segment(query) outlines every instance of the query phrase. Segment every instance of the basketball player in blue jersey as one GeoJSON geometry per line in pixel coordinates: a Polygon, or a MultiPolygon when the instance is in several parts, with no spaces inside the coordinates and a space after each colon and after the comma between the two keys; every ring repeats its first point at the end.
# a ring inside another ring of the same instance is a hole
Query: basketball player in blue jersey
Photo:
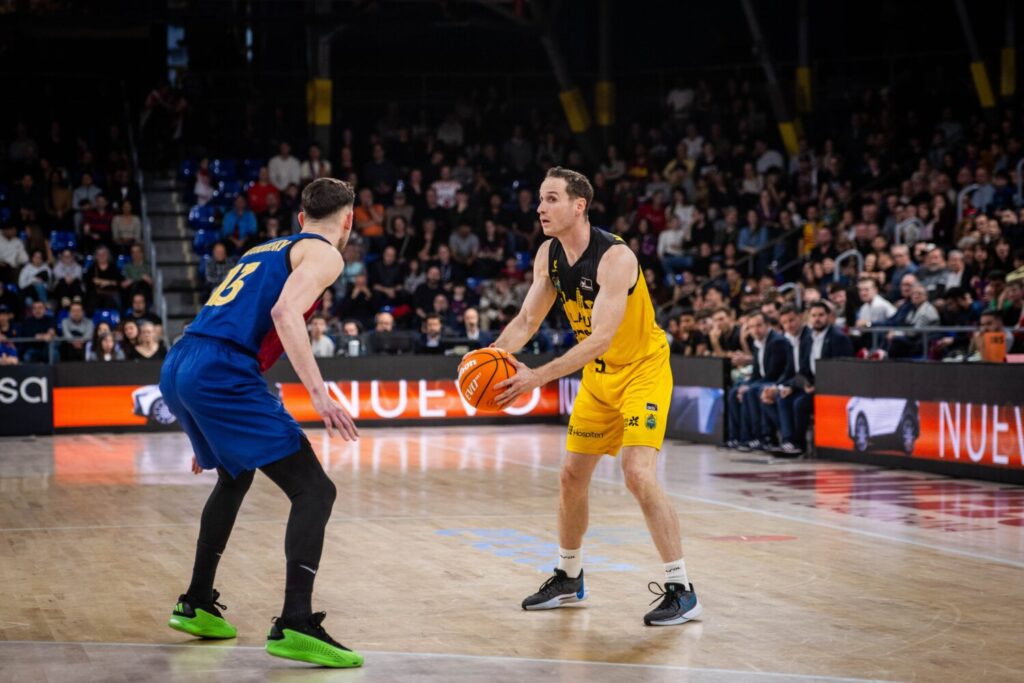
{"type": "Polygon", "coordinates": [[[168,626],[202,638],[234,638],[237,630],[219,612],[219,593],[213,588],[216,569],[245,495],[258,468],[285,492],[292,504],[285,535],[286,583],[283,610],[271,627],[265,649],[272,655],[337,668],[361,666],[363,657],[332,639],[321,626],[326,613],[312,613],[312,591],[336,490],[322,468],[301,428],[260,376],[285,352],[329,433],[351,441],[359,437],[355,424],[343,407],[329,397],[308,340],[305,324],[321,295],[339,276],[344,264],[340,253],[352,229],[354,192],[349,184],[325,177],[309,184],[302,193],[301,233],[266,242],[247,251],[209,299],[184,336],[169,352],[162,369],[160,387],[165,401],[188,435],[195,454],[193,470],[217,469],[218,480],[203,510],[191,583],[174,608],[168,626]]]}

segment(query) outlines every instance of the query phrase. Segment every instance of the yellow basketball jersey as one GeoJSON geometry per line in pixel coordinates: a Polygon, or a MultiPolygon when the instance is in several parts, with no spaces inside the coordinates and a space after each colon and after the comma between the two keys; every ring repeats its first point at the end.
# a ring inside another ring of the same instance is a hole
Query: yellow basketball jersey
{"type": "MultiPolygon", "coordinates": [[[[602,257],[609,248],[624,241],[619,237],[592,226],[589,244],[576,263],[570,266],[560,242],[555,238],[549,246],[548,266],[549,275],[578,343],[592,333],[591,312],[598,293],[597,272],[602,257]]],[[[622,322],[605,354],[594,361],[595,371],[613,373],[624,367],[667,352],[668,348],[666,336],[657,324],[653,305],[642,272],[638,269],[637,281],[629,291],[626,308],[622,322]]]]}

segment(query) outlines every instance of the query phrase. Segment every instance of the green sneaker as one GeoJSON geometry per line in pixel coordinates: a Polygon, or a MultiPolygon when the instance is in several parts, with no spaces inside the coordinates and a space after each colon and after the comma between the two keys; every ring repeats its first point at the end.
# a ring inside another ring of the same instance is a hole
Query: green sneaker
{"type": "Polygon", "coordinates": [[[218,608],[226,610],[226,606],[218,603],[219,593],[214,589],[211,601],[207,604],[200,603],[186,594],[180,596],[167,625],[171,628],[200,638],[217,639],[225,639],[237,637],[237,629],[223,618],[218,608]]]}
{"type": "Polygon", "coordinates": [[[287,623],[276,617],[269,632],[265,651],[274,656],[335,668],[350,668],[362,666],[364,660],[362,656],[339,643],[329,636],[321,625],[326,616],[326,612],[319,612],[312,615],[305,624],[287,623]]]}

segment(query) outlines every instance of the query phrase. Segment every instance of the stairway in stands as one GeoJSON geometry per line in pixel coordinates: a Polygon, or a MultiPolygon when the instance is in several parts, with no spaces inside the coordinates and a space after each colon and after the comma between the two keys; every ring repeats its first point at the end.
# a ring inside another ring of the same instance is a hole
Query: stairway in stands
{"type": "Polygon", "coordinates": [[[196,315],[202,303],[197,271],[198,259],[192,248],[192,234],[187,225],[187,207],[172,172],[147,172],[144,183],[148,206],[148,214],[159,267],[163,271],[165,300],[167,304],[166,332],[168,339],[174,341],[182,332],[184,325],[196,315]]]}

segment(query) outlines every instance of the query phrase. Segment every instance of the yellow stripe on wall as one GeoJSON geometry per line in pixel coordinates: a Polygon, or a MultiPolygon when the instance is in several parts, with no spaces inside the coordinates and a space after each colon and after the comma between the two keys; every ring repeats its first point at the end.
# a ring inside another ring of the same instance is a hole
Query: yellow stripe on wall
{"type": "Polygon", "coordinates": [[[970,68],[979,100],[983,108],[991,108],[995,106],[995,100],[983,60],[970,63],[970,68]]]}
{"type": "Polygon", "coordinates": [[[579,88],[573,88],[573,89],[560,92],[559,96],[571,131],[574,133],[583,133],[591,126],[591,120],[586,105],[579,88]]]}
{"type": "Polygon", "coordinates": [[[1016,83],[1016,49],[1013,47],[1003,47],[1001,55],[1001,86],[1000,90],[1003,97],[1012,97],[1015,95],[1016,83]]]}
{"type": "Polygon", "coordinates": [[[599,126],[610,126],[614,124],[615,120],[615,86],[613,82],[609,81],[598,81],[595,85],[595,118],[599,126]]]}

